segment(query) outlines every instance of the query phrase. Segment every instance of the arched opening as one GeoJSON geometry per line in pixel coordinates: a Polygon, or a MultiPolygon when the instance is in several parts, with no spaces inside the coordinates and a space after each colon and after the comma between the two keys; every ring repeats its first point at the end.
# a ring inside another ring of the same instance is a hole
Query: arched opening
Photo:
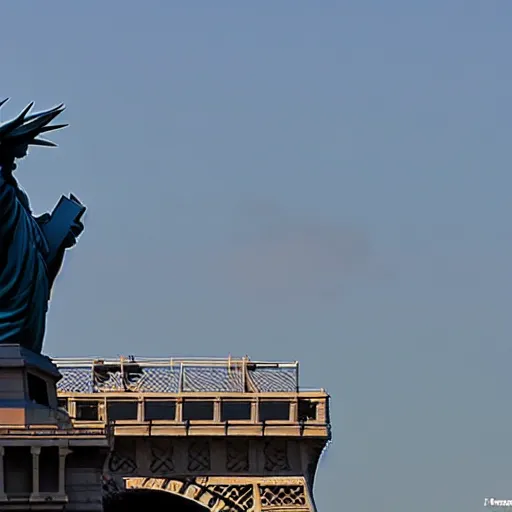
{"type": "Polygon", "coordinates": [[[178,495],[163,491],[153,490],[135,489],[125,491],[114,498],[108,499],[104,504],[104,512],[125,512],[129,511],[138,512],[157,512],[161,511],[172,512],[207,512],[209,509],[196,502],[178,495]]]}

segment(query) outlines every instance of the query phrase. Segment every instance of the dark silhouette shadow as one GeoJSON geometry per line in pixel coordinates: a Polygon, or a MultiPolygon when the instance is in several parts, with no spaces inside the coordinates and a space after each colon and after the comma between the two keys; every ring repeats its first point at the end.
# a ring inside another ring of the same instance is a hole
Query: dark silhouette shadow
{"type": "Polygon", "coordinates": [[[172,512],[207,512],[208,509],[189,499],[170,493],[164,491],[150,490],[128,490],[119,495],[114,499],[109,500],[104,503],[104,512],[125,512],[129,511],[138,512],[157,512],[161,511],[172,512]]]}

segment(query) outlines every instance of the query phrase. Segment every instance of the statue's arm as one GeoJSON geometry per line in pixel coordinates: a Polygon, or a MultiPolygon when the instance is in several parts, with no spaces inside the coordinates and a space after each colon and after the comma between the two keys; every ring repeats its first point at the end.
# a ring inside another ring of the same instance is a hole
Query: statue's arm
{"type": "MultiPolygon", "coordinates": [[[[47,272],[50,288],[52,287],[54,282],[62,267],[66,249],[72,248],[76,244],[78,236],[82,233],[84,227],[82,222],[78,221],[72,225],[67,237],[51,261],[47,262],[47,272]]],[[[44,214],[35,220],[42,226],[50,219],[50,214],[44,214]]]]}
{"type": "Polygon", "coordinates": [[[65,253],[65,247],[61,247],[54,258],[52,262],[48,265],[47,270],[50,290],[53,286],[54,282],[62,267],[63,262],[65,253]]]}

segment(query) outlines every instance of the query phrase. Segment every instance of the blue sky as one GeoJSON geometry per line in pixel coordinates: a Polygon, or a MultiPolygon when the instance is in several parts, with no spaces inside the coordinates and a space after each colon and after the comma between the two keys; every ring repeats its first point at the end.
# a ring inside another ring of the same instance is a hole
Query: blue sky
{"type": "Polygon", "coordinates": [[[315,489],[319,511],[424,512],[482,510],[484,497],[510,498],[512,413],[509,404],[512,277],[511,179],[510,135],[512,131],[511,2],[465,0],[417,2],[390,1],[166,2],[9,2],[2,6],[2,95],[13,98],[0,114],[5,121],[32,99],[40,109],[65,101],[70,128],[53,136],[59,150],[34,149],[16,172],[37,213],[50,210],[62,193],[74,192],[88,207],[85,234],[68,258],[53,295],[45,348],[52,356],[220,356],[249,354],[254,359],[300,360],[303,386],[326,387],[331,394],[334,442],[321,464],[315,489]]]}

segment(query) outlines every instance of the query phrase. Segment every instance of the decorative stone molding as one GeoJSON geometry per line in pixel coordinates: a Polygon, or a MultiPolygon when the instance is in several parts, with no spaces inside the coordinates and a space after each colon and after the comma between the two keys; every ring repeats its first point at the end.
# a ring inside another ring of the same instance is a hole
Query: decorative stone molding
{"type": "Polygon", "coordinates": [[[288,471],[291,470],[288,455],[288,444],[286,440],[279,439],[265,440],[264,449],[264,455],[265,459],[264,470],[270,472],[288,471]]]}
{"type": "Polygon", "coordinates": [[[110,454],[107,461],[108,473],[115,474],[129,475],[135,473],[137,469],[136,456],[136,446],[133,439],[123,439],[121,440],[116,440],[114,448],[110,454]]]}
{"type": "Polygon", "coordinates": [[[237,473],[249,471],[249,440],[245,439],[228,439],[226,442],[226,470],[229,472],[237,473]]]}
{"type": "Polygon", "coordinates": [[[190,441],[188,447],[188,471],[196,472],[209,471],[211,466],[210,442],[206,439],[199,438],[190,441]]]}
{"type": "Polygon", "coordinates": [[[172,441],[168,439],[150,439],[150,454],[149,469],[152,474],[167,474],[175,472],[175,466],[173,458],[174,452],[174,447],[172,441]]]}

